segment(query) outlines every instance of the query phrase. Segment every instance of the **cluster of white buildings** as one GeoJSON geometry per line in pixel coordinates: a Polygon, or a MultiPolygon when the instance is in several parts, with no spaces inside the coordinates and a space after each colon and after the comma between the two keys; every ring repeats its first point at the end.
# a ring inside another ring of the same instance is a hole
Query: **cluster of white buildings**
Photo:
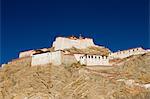
{"type": "Polygon", "coordinates": [[[93,39],[89,38],[83,38],[81,37],[77,38],[73,36],[69,37],[57,37],[53,44],[54,51],[50,51],[47,49],[46,48],[38,50],[31,50],[23,52],[22,51],[19,55],[19,58],[28,57],[32,57],[31,65],[34,66],[49,64],[58,65],[64,64],[68,65],[79,62],[82,65],[93,66],[97,65],[110,66],[112,65],[109,61],[113,59],[124,58],[128,57],[132,55],[143,54],[149,52],[148,50],[145,50],[141,48],[142,47],[127,50],[115,52],[116,53],[110,53],[109,55],[105,56],[101,56],[101,54],[94,54],[88,53],[90,54],[78,53],[71,53],[64,50],[64,49],[68,49],[74,47],[78,49],[83,49],[91,46],[95,46],[98,47],[98,46],[94,44],[93,39]]]}

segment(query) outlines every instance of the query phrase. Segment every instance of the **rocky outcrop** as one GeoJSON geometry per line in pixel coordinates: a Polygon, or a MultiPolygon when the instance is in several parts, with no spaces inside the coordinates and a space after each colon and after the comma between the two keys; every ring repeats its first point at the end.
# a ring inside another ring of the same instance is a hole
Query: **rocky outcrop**
{"type": "Polygon", "coordinates": [[[108,56],[108,55],[111,51],[107,48],[100,46],[92,46],[88,47],[84,49],[78,49],[74,47],[73,47],[69,49],[65,49],[64,51],[67,51],[71,53],[75,53],[86,54],[90,54],[101,55],[108,56]]]}

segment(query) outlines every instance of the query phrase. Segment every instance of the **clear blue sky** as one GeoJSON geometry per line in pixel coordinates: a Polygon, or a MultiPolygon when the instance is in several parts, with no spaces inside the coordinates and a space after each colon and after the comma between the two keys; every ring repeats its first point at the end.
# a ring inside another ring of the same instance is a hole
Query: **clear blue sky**
{"type": "Polygon", "coordinates": [[[65,36],[74,35],[78,36],[82,32],[82,36],[94,38],[95,43],[99,45],[103,45],[109,48],[113,51],[121,50],[136,47],[141,46],[145,48],[150,48],[149,38],[149,34],[148,27],[149,29],[148,21],[149,15],[148,0],[2,0],[1,5],[1,53],[0,52],[1,59],[0,63],[4,63],[10,61],[10,60],[18,57],[19,52],[24,50],[41,48],[46,47],[50,47],[53,41],[56,36],[65,36]]]}

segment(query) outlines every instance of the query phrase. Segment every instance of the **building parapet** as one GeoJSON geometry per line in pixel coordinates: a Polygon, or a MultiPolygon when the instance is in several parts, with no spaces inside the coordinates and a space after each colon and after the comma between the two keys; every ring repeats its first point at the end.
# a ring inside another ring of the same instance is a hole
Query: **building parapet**
{"type": "Polygon", "coordinates": [[[110,65],[109,62],[109,58],[107,56],[95,55],[83,55],[85,56],[81,56],[80,59],[80,64],[89,66],[98,65],[108,65],[106,66],[110,65]]]}

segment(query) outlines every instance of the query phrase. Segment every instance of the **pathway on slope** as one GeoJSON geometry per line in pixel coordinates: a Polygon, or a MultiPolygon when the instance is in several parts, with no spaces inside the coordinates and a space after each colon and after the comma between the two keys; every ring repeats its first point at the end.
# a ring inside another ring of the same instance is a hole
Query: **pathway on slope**
{"type": "MultiPolygon", "coordinates": [[[[127,74],[115,73],[109,73],[101,71],[100,69],[98,70],[93,69],[86,67],[85,69],[87,73],[89,73],[93,74],[98,75],[109,78],[112,79],[110,78],[115,78],[120,75],[125,75],[127,74]]],[[[107,69],[108,69],[108,68],[107,67],[107,69]]],[[[110,69],[110,68],[109,67],[109,69],[110,69]]],[[[105,68],[105,70],[106,70],[106,69],[105,68]]]]}

